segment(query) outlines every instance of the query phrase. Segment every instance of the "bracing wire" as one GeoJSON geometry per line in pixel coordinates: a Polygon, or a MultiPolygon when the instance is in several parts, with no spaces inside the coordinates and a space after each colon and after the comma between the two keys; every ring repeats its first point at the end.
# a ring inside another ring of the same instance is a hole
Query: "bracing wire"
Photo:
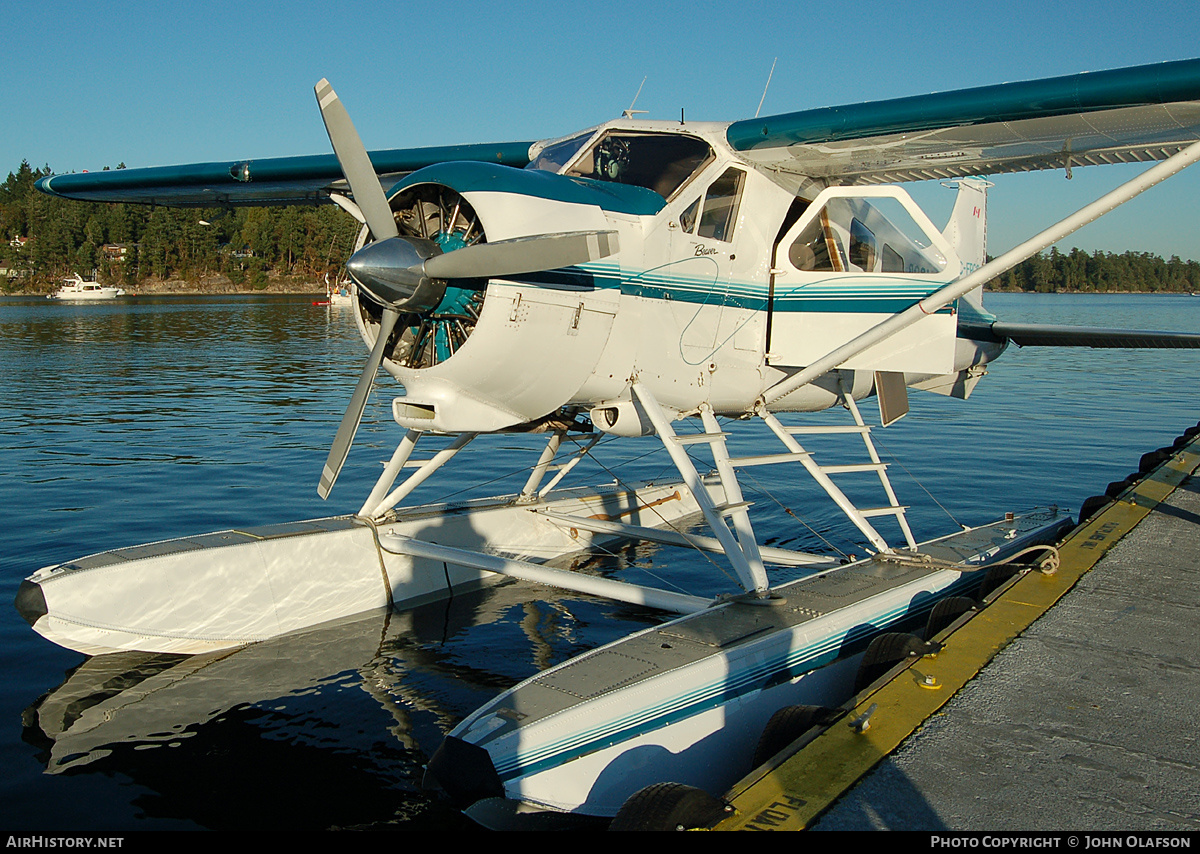
{"type": "Polygon", "coordinates": [[[893,462],[901,468],[912,480],[951,520],[956,525],[965,530],[969,527],[962,524],[924,485],[909,469],[900,462],[899,458],[884,446],[876,436],[873,440],[884,452],[889,458],[893,462]]]}

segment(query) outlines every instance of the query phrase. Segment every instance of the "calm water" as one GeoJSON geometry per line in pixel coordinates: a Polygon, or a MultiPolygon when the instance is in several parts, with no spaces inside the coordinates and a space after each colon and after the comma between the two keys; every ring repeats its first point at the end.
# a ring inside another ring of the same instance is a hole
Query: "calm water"
{"type": "MultiPolygon", "coordinates": [[[[92,659],[53,646],[33,633],[8,604],[0,606],[0,764],[4,768],[0,828],[11,830],[366,827],[382,825],[468,827],[464,820],[420,789],[421,766],[447,729],[493,694],[528,674],[654,620],[642,610],[514,585],[410,613],[369,616],[336,628],[210,657],[108,656],[92,659]]],[[[307,298],[150,298],[95,306],[58,305],[45,300],[0,299],[0,501],[5,519],[0,565],[1,599],[10,604],[21,579],[39,567],[113,547],[225,528],[354,512],[401,432],[387,417],[394,383],[375,394],[346,469],[328,503],[315,496],[317,476],[365,353],[347,310],[312,306],[307,298]]],[[[1166,444],[1200,417],[1200,353],[1012,349],[965,403],[913,392],[910,416],[876,434],[919,539],[951,531],[955,522],[978,525],[1006,511],[1050,502],[1073,507],[1136,468],[1140,454],[1166,444]]],[[[1200,298],[1172,296],[1045,296],[990,296],[988,306],[1006,319],[1194,331],[1200,329],[1200,298]]],[[[803,482],[754,469],[746,483],[761,539],[798,548],[859,550],[827,503],[803,482]]],[[[495,436],[413,497],[422,503],[454,494],[498,494],[519,488],[531,442],[495,436]]],[[[595,567],[622,577],[713,592],[729,586],[714,563],[687,553],[648,549],[597,557],[595,567]]],[[[622,440],[604,448],[603,462],[631,480],[658,477],[669,468],[651,440],[622,440]]],[[[760,430],[738,440],[748,447],[771,447],[760,430]]],[[[593,465],[587,479],[607,482],[612,475],[593,465]]]]}

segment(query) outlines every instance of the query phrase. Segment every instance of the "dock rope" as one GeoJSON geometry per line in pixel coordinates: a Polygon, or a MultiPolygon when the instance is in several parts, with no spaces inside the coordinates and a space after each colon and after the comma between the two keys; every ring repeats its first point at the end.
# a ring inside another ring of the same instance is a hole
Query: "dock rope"
{"type": "Polygon", "coordinates": [[[1037,564],[1036,569],[1044,575],[1053,575],[1060,566],[1060,555],[1056,546],[1046,544],[1027,547],[1000,561],[975,564],[967,561],[950,561],[936,558],[931,555],[920,553],[915,554],[902,552],[880,553],[875,556],[878,561],[892,563],[903,566],[911,566],[976,571],[989,569],[1009,564],[1028,554],[1036,552],[1049,552],[1037,564]]]}

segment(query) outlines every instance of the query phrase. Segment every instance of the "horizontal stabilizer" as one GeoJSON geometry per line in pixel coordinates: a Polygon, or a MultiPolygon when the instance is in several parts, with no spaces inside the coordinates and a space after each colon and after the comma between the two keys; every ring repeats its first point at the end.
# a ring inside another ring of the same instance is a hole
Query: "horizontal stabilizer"
{"type": "Polygon", "coordinates": [[[990,333],[999,338],[1005,338],[1022,347],[1029,346],[1084,347],[1101,348],[1200,348],[1200,334],[1194,333],[1114,329],[1106,328],[1065,326],[1061,325],[994,322],[990,327],[990,333]]]}

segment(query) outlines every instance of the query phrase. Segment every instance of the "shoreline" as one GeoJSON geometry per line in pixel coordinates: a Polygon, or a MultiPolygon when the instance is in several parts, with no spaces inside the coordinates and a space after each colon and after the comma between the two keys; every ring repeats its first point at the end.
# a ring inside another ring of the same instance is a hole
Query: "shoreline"
{"type": "MultiPolygon", "coordinates": [[[[168,279],[164,280],[147,280],[133,289],[127,288],[127,297],[156,296],[297,295],[325,296],[326,291],[324,284],[318,281],[295,281],[283,277],[271,280],[264,286],[235,285],[225,277],[209,277],[201,280],[168,279]]],[[[1156,295],[1196,296],[1196,292],[1159,290],[1053,291],[992,290],[984,288],[986,294],[1095,296],[1151,294],[1156,295]]],[[[55,283],[49,285],[3,291],[0,296],[11,297],[47,297],[57,289],[55,283]]]]}
{"type": "Polygon", "coordinates": [[[1117,290],[1095,291],[1065,290],[1043,291],[1001,290],[985,290],[984,294],[1024,295],[1031,296],[1060,295],[1085,296],[1134,295],[1160,295],[1193,296],[1197,294],[1189,291],[1151,290],[1117,290]]]}
{"type": "MultiPolygon", "coordinates": [[[[236,285],[224,276],[211,276],[198,279],[148,279],[131,286],[116,283],[116,287],[125,287],[127,297],[147,296],[174,296],[281,295],[326,295],[326,287],[321,281],[296,279],[289,277],[270,278],[264,286],[256,287],[248,284],[236,285]]],[[[57,280],[49,283],[40,283],[24,288],[5,289],[3,295],[13,297],[48,297],[58,289],[57,280]]]]}

